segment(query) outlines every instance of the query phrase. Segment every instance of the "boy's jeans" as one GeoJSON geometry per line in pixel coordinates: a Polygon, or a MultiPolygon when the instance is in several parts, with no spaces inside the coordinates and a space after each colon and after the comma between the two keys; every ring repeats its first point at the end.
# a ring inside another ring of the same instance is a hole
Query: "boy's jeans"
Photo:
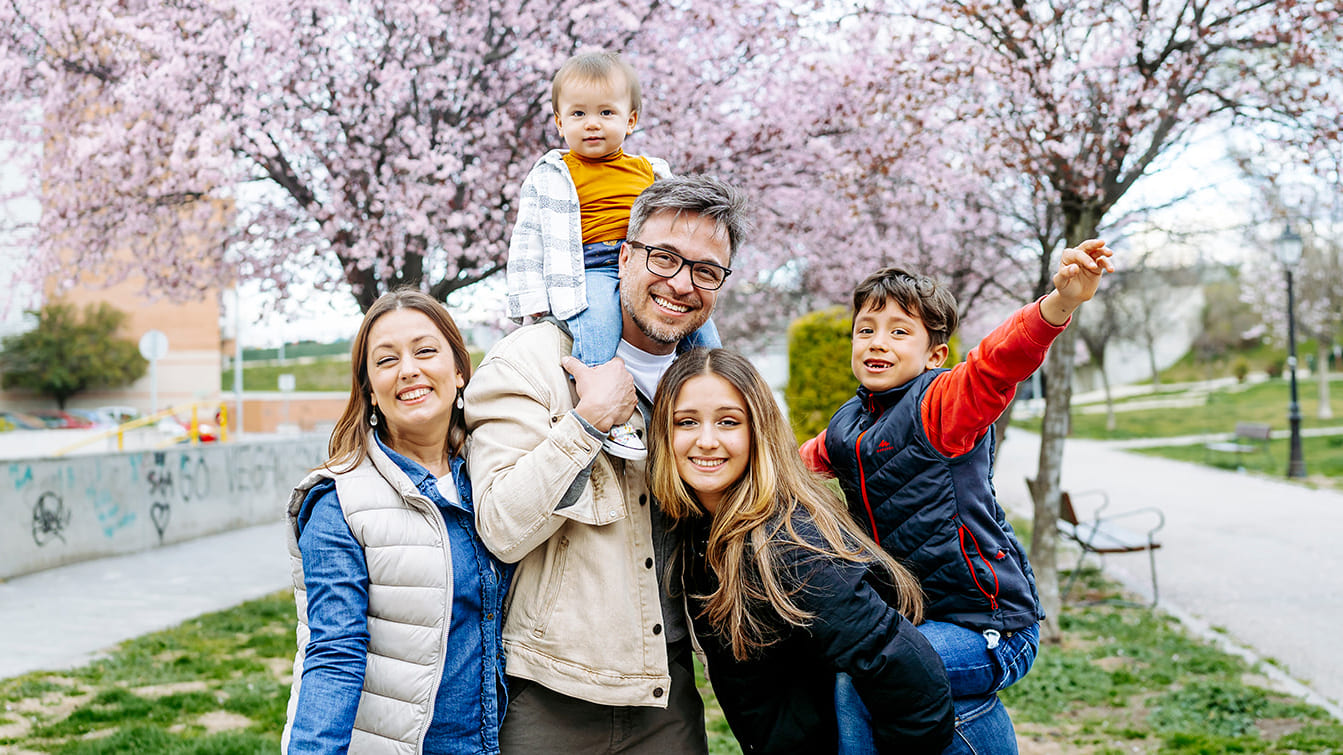
{"type": "MultiPolygon", "coordinates": [[[[614,359],[622,335],[623,319],[618,288],[618,265],[599,266],[585,269],[587,308],[566,321],[574,340],[572,355],[592,368],[614,359]]],[[[715,324],[710,320],[687,338],[689,345],[711,348],[722,347],[715,324]]]]}
{"type": "MultiPolygon", "coordinates": [[[[1038,624],[1016,632],[1010,637],[992,637],[968,628],[944,622],[927,621],[917,627],[943,659],[948,672],[956,715],[956,736],[944,755],[971,753],[979,754],[1010,755],[1017,752],[1014,730],[1010,718],[995,694],[1015,682],[1029,671],[1038,650],[1038,624]]],[[[837,674],[835,698],[840,737],[839,754],[844,755],[866,755],[875,751],[869,713],[858,696],[848,674],[837,674]]]]}

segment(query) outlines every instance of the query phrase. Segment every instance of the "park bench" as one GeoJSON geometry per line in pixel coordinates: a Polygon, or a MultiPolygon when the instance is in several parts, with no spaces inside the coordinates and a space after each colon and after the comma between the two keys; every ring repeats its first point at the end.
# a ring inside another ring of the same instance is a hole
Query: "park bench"
{"type": "Polygon", "coordinates": [[[1238,454],[1244,454],[1263,453],[1270,457],[1269,446],[1271,428],[1268,424],[1249,422],[1237,422],[1231,438],[1205,444],[1205,451],[1238,454]]]}
{"type": "MultiPolygon", "coordinates": [[[[1152,585],[1152,606],[1156,605],[1159,596],[1155,557],[1155,552],[1162,545],[1155,535],[1165,526],[1164,512],[1155,507],[1148,506],[1107,515],[1103,515],[1110,505],[1109,495],[1100,489],[1075,493],[1060,491],[1059,517],[1057,523],[1058,531],[1078,546],[1081,552],[1067,582],[1061,592],[1061,600],[1066,599],[1088,556],[1095,553],[1100,559],[1107,554],[1147,552],[1152,585]],[[1087,521],[1080,521],[1073,506],[1074,497],[1099,496],[1103,501],[1087,521]],[[1114,522],[1140,516],[1151,525],[1146,531],[1130,529],[1114,522]]],[[[1027,478],[1027,486],[1035,496],[1034,480],[1027,478]]]]}

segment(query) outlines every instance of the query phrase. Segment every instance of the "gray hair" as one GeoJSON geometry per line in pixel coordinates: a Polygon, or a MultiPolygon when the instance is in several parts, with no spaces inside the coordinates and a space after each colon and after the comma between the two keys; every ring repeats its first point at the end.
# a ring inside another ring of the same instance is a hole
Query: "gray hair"
{"type": "Polygon", "coordinates": [[[657,180],[640,194],[631,207],[627,236],[629,240],[638,241],[646,220],[658,213],[671,210],[677,218],[684,214],[694,214],[714,220],[718,232],[727,236],[730,246],[729,265],[735,256],[750,228],[748,203],[744,191],[714,177],[702,176],[676,176],[657,180]]]}

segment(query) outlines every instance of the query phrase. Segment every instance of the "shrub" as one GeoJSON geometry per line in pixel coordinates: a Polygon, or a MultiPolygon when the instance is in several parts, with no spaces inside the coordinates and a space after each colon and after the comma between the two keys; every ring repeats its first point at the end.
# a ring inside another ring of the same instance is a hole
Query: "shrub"
{"type": "Polygon", "coordinates": [[[1237,381],[1241,383],[1245,381],[1249,371],[1249,365],[1248,360],[1242,356],[1235,359],[1232,365],[1232,372],[1237,381]]]}
{"type": "Polygon", "coordinates": [[[29,313],[37,316],[37,326],[29,331],[0,339],[0,383],[4,387],[30,390],[53,398],[60,409],[64,409],[69,398],[84,391],[130,384],[145,374],[148,364],[140,354],[135,341],[117,336],[127,321],[127,314],[106,303],[88,304],[82,309],[63,301],[51,301],[40,310],[29,313]]]}
{"type": "Polygon", "coordinates": [[[1285,367],[1282,361],[1276,359],[1272,359],[1265,365],[1265,371],[1268,377],[1275,379],[1283,376],[1285,367]]]}
{"type": "Polygon", "coordinates": [[[826,427],[834,411],[854,394],[857,384],[850,367],[850,338],[851,324],[847,307],[838,306],[800,316],[788,328],[789,376],[785,394],[791,425],[799,441],[813,437],[826,427]]]}

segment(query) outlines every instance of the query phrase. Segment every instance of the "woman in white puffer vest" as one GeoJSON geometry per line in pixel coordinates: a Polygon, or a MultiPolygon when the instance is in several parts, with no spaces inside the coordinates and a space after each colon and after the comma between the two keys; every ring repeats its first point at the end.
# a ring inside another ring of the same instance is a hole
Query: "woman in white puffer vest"
{"type": "Polygon", "coordinates": [[[283,743],[285,752],[430,753],[499,753],[497,734],[506,703],[500,635],[502,603],[509,571],[489,553],[476,535],[470,485],[463,462],[466,439],[461,396],[472,366],[462,336],[444,306],[424,293],[405,289],[384,294],[369,308],[352,345],[352,393],[329,441],[329,460],[297,485],[287,507],[289,548],[298,615],[296,660],[283,743]]]}

